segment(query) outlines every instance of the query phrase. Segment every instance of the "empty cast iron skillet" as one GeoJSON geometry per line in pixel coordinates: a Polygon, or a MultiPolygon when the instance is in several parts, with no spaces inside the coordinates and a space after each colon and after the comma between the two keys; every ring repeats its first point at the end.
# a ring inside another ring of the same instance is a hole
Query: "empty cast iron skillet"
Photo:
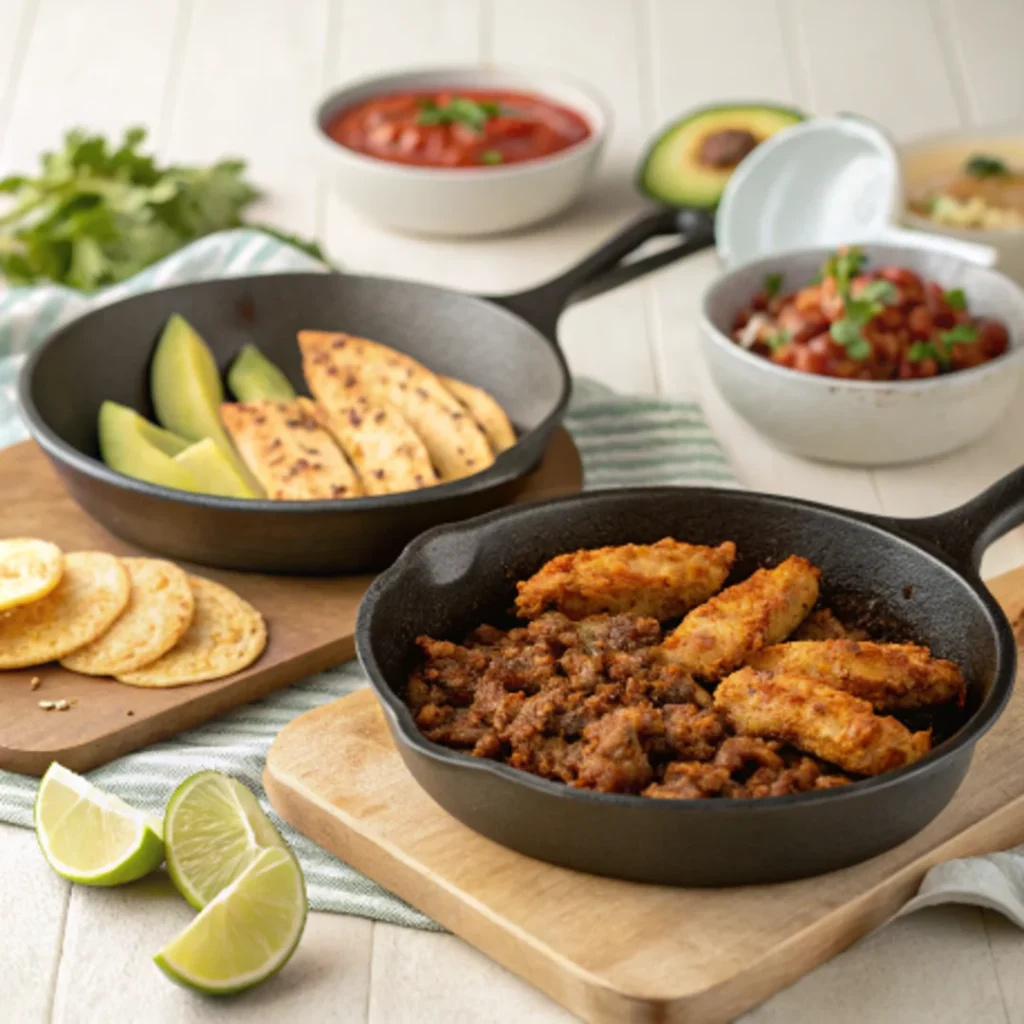
{"type": "Polygon", "coordinates": [[[961,508],[928,519],[896,521],[787,498],[708,488],[661,488],[597,492],[501,511],[425,533],[372,585],[360,609],[356,638],[358,655],[376,691],[398,750],[417,782],[449,813],[481,834],[522,853],[574,869],[636,881],[694,886],[777,882],[833,870],[877,855],[916,834],[946,806],[968,770],[975,744],[1001,713],[1014,683],[1017,651],[1011,626],[977,574],[986,545],[1024,520],[1024,467],[961,508]],[[579,790],[429,742],[421,735],[402,699],[406,678],[416,658],[413,641],[420,634],[459,640],[478,623],[504,620],[515,596],[514,584],[560,552],[630,542],[651,543],[665,536],[707,545],[734,539],[739,555],[733,579],[797,553],[821,567],[824,603],[902,622],[906,634],[961,665],[972,691],[966,710],[935,749],[918,763],[853,785],[823,792],[753,800],[662,800],[579,790]]]}
{"type": "Polygon", "coordinates": [[[96,310],[57,331],[28,359],[19,381],[19,404],[30,431],[48,456],[74,499],[93,517],[116,534],[144,548],[176,558],[224,568],[287,573],[342,573],[374,571],[389,563],[410,539],[428,527],[493,509],[510,498],[518,481],[539,463],[552,432],[562,420],[572,390],[569,372],[556,340],[557,317],[572,298],[588,286],[599,292],[712,243],[711,220],[696,214],[657,211],[642,217],[556,279],[520,294],[485,299],[411,282],[343,274],[284,274],[203,282],[146,293],[96,310]],[[370,338],[411,354],[433,370],[461,378],[489,390],[505,408],[521,439],[483,473],[421,491],[340,501],[289,502],[219,498],[159,487],[118,474],[98,460],[96,417],[104,399],[115,400],[152,418],[147,372],[155,342],[169,315],[183,314],[211,346],[222,372],[245,342],[251,342],[283,369],[299,392],[305,392],[296,334],[299,329],[339,330],[370,338]],[[651,238],[681,231],[686,238],[663,252],[623,265],[619,262],[651,238]],[[615,268],[607,284],[596,279],[615,268]]]}

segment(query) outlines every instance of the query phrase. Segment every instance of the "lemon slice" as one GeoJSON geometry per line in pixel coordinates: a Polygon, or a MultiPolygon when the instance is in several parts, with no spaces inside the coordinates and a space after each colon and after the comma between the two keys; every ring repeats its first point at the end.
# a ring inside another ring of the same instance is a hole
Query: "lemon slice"
{"type": "Polygon", "coordinates": [[[212,770],[193,774],[176,789],[167,806],[164,822],[167,867],[174,885],[190,904],[200,911],[223,890],[237,880],[265,848],[287,848],[285,842],[264,813],[250,790],[233,778],[212,770]]]}
{"type": "Polygon", "coordinates": [[[47,541],[30,538],[0,539],[0,611],[37,601],[54,590],[62,578],[64,567],[64,556],[59,547],[47,541]]]}
{"type": "Polygon", "coordinates": [[[36,798],[34,815],[37,836],[45,858],[59,875],[74,882],[96,886],[114,886],[136,880],[155,870],[165,858],[160,820],[136,810],[120,799],[97,788],[85,779],[55,762],[42,778],[36,798]]]}
{"type": "Polygon", "coordinates": [[[154,958],[155,963],[175,982],[210,995],[230,994],[249,988],[267,979],[287,963],[299,943],[307,916],[305,884],[299,864],[287,848],[274,847],[261,851],[243,873],[229,886],[221,891],[180,935],[161,950],[154,958]]]}

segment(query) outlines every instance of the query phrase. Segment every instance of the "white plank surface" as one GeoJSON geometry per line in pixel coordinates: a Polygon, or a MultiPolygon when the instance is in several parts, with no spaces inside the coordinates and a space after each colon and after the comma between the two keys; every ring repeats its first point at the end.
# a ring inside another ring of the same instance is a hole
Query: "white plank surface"
{"type": "MultiPolygon", "coordinates": [[[[644,207],[631,185],[635,159],[652,132],[688,106],[717,99],[762,97],[825,112],[854,110],[879,119],[898,137],[1024,117],[1024,0],[863,0],[854,6],[811,0],[250,0],[0,0],[0,171],[27,169],[75,123],[111,133],[137,121],[151,126],[161,155],[183,161],[242,154],[267,194],[261,213],[284,228],[320,236],[345,267],[430,281],[470,291],[514,291],[554,275],[644,207]],[[534,231],[467,243],[401,238],[369,226],[337,200],[316,159],[308,126],[313,102],[326,87],[392,68],[479,60],[543,65],[582,76],[610,100],[616,125],[597,182],[577,209],[534,231]]],[[[29,1022],[253,1020],[562,1022],[564,1011],[457,940],[333,915],[313,915],[297,959],[265,989],[233,1002],[205,1003],[165,982],[148,959],[191,915],[161,877],[118,892],[70,891],[45,868],[30,833],[0,825],[0,968],[6,981],[0,1019],[29,1022]]],[[[962,502],[1019,462],[1024,416],[1020,408],[974,449],[926,465],[874,472],[816,465],[777,453],[736,417],[711,386],[697,350],[694,323],[701,290],[716,272],[714,257],[705,254],[619,291],[571,309],[560,330],[572,367],[621,390],[697,397],[744,483],[752,487],[911,517],[962,502]]],[[[749,1022],[1024,1021],[1024,937],[1000,918],[962,907],[920,914],[881,931],[749,1014],[749,1022]]],[[[985,568],[994,572],[1024,561],[1024,540],[1018,531],[992,549],[985,568]]]]}

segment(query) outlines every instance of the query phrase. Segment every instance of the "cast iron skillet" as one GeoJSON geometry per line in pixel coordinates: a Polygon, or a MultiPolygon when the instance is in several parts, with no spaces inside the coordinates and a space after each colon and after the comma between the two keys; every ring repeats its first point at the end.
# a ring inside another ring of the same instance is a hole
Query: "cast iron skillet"
{"type": "Polygon", "coordinates": [[[566,304],[588,286],[599,292],[712,243],[711,220],[695,214],[658,211],[642,217],[556,279],[517,295],[483,298],[404,281],[336,274],[286,274],[203,282],[147,293],[96,310],[54,333],[25,364],[19,382],[19,404],[28,426],[79,505],[112,532],[145,548],[177,558],[225,568],[288,573],[345,573],[377,570],[390,562],[410,539],[428,527],[490,510],[509,500],[519,481],[539,463],[550,435],[563,418],[572,385],[556,339],[556,322],[566,304]],[[494,393],[520,432],[520,441],[483,473],[423,491],[343,501],[277,502],[192,495],[128,478],[107,468],[97,457],[96,421],[100,403],[109,398],[152,416],[147,380],[152,348],[168,316],[181,312],[210,344],[223,371],[245,341],[253,343],[280,366],[299,390],[304,391],[296,333],[300,328],[342,330],[382,342],[414,355],[433,370],[461,377],[494,393]],[[619,262],[651,238],[681,231],[685,240],[656,255],[625,264],[619,262]],[[604,271],[614,271],[606,283],[598,279],[604,271]]]}
{"type": "Polygon", "coordinates": [[[380,699],[394,740],[414,779],[449,813],[481,834],[528,855],[579,870],[643,882],[700,886],[777,882],[833,870],[879,854],[917,833],[945,807],[966,774],[976,742],[999,716],[1013,687],[1017,649],[1010,625],[977,574],[986,545],[1024,520],[1024,467],[961,508],[928,519],[895,521],[782,497],[706,488],[657,488],[597,492],[505,510],[433,530],[418,538],[371,587],[360,608],[356,639],[358,655],[380,699]],[[527,577],[554,555],[584,547],[654,541],[666,536],[708,545],[734,539],[740,552],[734,578],[797,553],[821,567],[823,601],[897,620],[907,634],[961,665],[972,690],[968,707],[947,738],[918,763],[873,779],[825,792],[755,800],[658,800],[581,791],[426,741],[401,699],[418,634],[459,640],[475,625],[502,619],[515,594],[513,581],[527,577]]]}

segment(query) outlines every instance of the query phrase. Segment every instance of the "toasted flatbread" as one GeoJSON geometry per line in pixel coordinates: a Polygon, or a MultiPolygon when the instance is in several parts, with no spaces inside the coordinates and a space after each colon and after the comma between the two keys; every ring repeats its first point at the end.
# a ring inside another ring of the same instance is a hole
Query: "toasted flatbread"
{"type": "Polygon", "coordinates": [[[156,661],[133,672],[119,673],[116,677],[119,682],[150,688],[166,688],[219,679],[242,670],[255,661],[264,650],[267,642],[267,631],[263,618],[255,608],[228,588],[203,578],[189,577],[195,603],[194,613],[190,626],[177,645],[156,661]]]}
{"type": "Polygon", "coordinates": [[[131,584],[130,600],[124,612],[105,633],[92,642],[61,659],[63,668],[89,675],[115,675],[136,670],[157,660],[175,646],[188,629],[194,613],[194,598],[186,573],[176,565],[160,559],[140,558],[123,558],[122,563],[129,573],[131,584]]]}
{"type": "Polygon", "coordinates": [[[385,401],[397,408],[421,438],[442,480],[454,480],[481,471],[493,463],[494,457],[483,431],[466,409],[441,383],[433,373],[411,357],[375,342],[340,333],[300,331],[298,337],[306,380],[319,405],[329,409],[345,407],[353,394],[361,394],[377,401],[385,401]]]}
{"type": "Polygon", "coordinates": [[[437,483],[437,476],[424,443],[401,413],[388,403],[373,400],[364,395],[351,396],[347,405],[328,409],[321,406],[318,411],[322,423],[338,443],[358,472],[365,495],[379,495],[403,492],[431,486],[437,483]]]}
{"type": "Polygon", "coordinates": [[[13,538],[0,541],[0,612],[36,601],[46,596],[58,585],[64,570],[64,556],[59,547],[47,541],[31,538],[13,538]]]}
{"type": "Polygon", "coordinates": [[[117,557],[103,552],[76,552],[65,555],[63,576],[57,586],[46,597],[0,614],[0,669],[24,668],[60,659],[94,640],[111,627],[127,606],[130,594],[130,575],[117,557]]]}
{"type": "Polygon", "coordinates": [[[225,403],[220,406],[221,419],[242,458],[264,488],[269,498],[280,500],[315,500],[358,496],[362,491],[357,475],[330,435],[324,430],[309,399],[300,398],[293,401],[281,402],[266,400],[243,403],[225,403]]]}
{"type": "Polygon", "coordinates": [[[457,379],[445,376],[438,376],[441,383],[471,414],[483,430],[494,453],[498,454],[514,445],[517,441],[515,430],[501,405],[485,390],[457,379]]]}

